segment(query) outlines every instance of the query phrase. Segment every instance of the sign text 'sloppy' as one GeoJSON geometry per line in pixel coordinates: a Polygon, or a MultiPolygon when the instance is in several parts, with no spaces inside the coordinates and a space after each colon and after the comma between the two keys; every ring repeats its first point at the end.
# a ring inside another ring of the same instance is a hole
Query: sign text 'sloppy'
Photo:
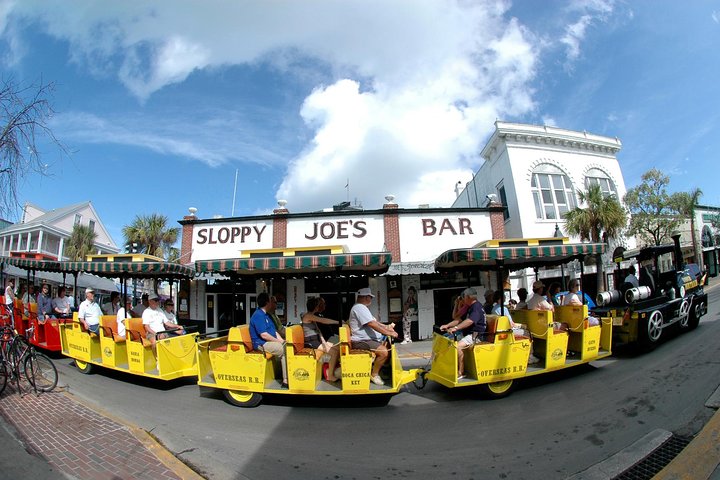
{"type": "Polygon", "coordinates": [[[217,228],[213,227],[199,229],[197,234],[198,238],[197,243],[211,245],[216,244],[237,243],[235,242],[244,243],[247,241],[253,241],[260,242],[267,225],[260,226],[224,227],[217,228]]]}

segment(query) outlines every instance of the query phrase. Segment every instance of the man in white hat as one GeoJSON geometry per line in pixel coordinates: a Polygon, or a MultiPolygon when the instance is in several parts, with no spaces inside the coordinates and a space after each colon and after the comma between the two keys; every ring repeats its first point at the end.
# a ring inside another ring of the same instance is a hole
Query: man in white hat
{"type": "Polygon", "coordinates": [[[537,280],[532,284],[533,295],[527,303],[527,309],[530,310],[553,311],[554,309],[553,305],[549,303],[543,294],[544,286],[543,281],[537,280]]]}
{"type": "MultiPolygon", "coordinates": [[[[394,328],[394,324],[387,325],[381,323],[373,317],[368,307],[374,297],[370,288],[362,288],[358,290],[356,303],[351,309],[348,323],[351,330],[351,340],[353,348],[375,351],[376,356],[371,371],[371,382],[377,385],[385,385],[379,374],[380,370],[388,358],[388,349],[382,342],[383,335],[394,338],[399,337],[394,328]]],[[[334,367],[328,370],[334,373],[334,367]]],[[[328,378],[332,381],[329,374],[328,378]]]]}
{"type": "Polygon", "coordinates": [[[81,303],[78,312],[78,318],[85,328],[89,333],[99,334],[99,329],[100,319],[103,314],[99,305],[95,302],[94,295],[94,290],[91,288],[86,288],[85,293],[86,299],[81,303]]]}

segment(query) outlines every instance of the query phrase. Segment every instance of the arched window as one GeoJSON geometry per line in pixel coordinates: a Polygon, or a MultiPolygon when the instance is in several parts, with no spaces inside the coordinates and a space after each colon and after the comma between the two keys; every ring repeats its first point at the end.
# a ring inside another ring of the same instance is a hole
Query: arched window
{"type": "Polygon", "coordinates": [[[558,167],[548,164],[541,164],[536,167],[532,175],[531,185],[535,206],[537,219],[557,220],[561,219],[563,214],[576,207],[574,191],[570,179],[558,167]]]}
{"type": "Polygon", "coordinates": [[[613,195],[617,196],[617,191],[613,182],[605,172],[597,168],[593,168],[587,171],[585,182],[585,187],[587,188],[591,185],[595,184],[600,186],[601,190],[604,195],[613,195]]]}
{"type": "Polygon", "coordinates": [[[711,247],[715,244],[712,232],[708,225],[703,225],[701,237],[702,239],[702,247],[704,248],[711,247]]]}

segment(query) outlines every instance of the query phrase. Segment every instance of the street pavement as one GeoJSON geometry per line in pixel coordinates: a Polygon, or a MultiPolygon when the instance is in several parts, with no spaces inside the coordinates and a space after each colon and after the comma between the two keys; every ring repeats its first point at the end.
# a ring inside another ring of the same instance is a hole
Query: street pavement
{"type": "MultiPolygon", "coordinates": [[[[57,391],[38,395],[26,393],[21,397],[9,383],[0,400],[0,478],[71,479],[195,479],[202,478],[174,456],[151,435],[95,405],[91,405],[68,393],[60,386],[57,391]]],[[[703,479],[720,480],[720,413],[716,412],[688,446],[655,477],[660,480],[703,479]]],[[[396,346],[405,367],[421,367],[429,364],[431,341],[421,341],[396,346]]],[[[572,478],[592,478],[604,469],[598,465],[572,478]]],[[[720,388],[706,406],[717,409],[720,405],[720,388]]],[[[720,279],[715,279],[709,290],[720,284],[720,279]]],[[[629,457],[619,452],[615,457],[624,458],[629,457]]],[[[633,463],[629,463],[623,468],[629,468],[633,463]]]]}

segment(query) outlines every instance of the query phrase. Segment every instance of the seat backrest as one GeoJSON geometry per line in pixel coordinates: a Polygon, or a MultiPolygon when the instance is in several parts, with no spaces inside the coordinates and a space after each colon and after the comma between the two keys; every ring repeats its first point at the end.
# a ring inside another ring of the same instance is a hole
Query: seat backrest
{"type": "Polygon", "coordinates": [[[245,348],[246,353],[252,352],[254,350],[250,333],[249,326],[247,325],[243,325],[238,327],[241,338],[245,348]]]}
{"type": "Polygon", "coordinates": [[[142,318],[130,318],[126,320],[126,330],[129,334],[132,341],[146,343],[142,340],[146,340],[145,335],[145,328],[142,322],[142,318]]]}
{"type": "Polygon", "coordinates": [[[101,318],[101,327],[103,332],[103,336],[109,338],[114,338],[118,336],[117,325],[117,319],[115,315],[103,315],[101,318]]]}
{"type": "Polygon", "coordinates": [[[498,319],[498,315],[490,314],[486,314],[486,323],[487,327],[485,335],[482,340],[489,342],[494,343],[495,339],[495,334],[497,330],[498,319]]]}
{"type": "Polygon", "coordinates": [[[340,348],[341,354],[348,354],[351,347],[351,330],[349,325],[345,324],[340,326],[339,330],[339,334],[340,348]]]}
{"type": "Polygon", "coordinates": [[[286,328],[286,342],[293,346],[293,353],[298,354],[304,347],[304,333],[302,325],[293,325],[286,328]]]}

